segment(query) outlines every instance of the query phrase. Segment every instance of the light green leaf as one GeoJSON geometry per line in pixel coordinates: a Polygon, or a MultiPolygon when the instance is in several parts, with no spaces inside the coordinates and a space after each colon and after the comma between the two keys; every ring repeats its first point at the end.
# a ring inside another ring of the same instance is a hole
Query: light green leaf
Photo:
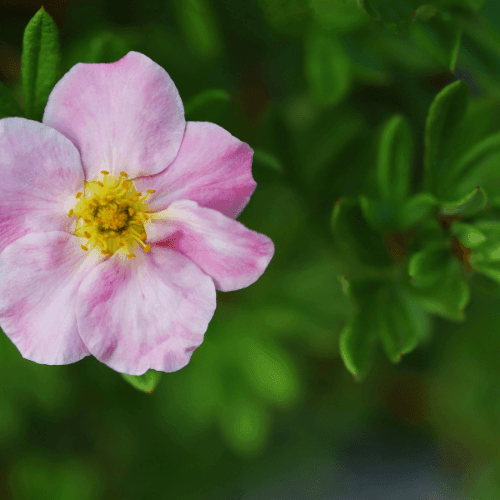
{"type": "Polygon", "coordinates": [[[424,159],[425,181],[426,190],[430,191],[439,198],[445,197],[448,187],[442,183],[450,168],[449,159],[443,154],[450,141],[453,141],[453,136],[458,124],[466,112],[469,99],[469,89],[467,84],[460,80],[447,86],[436,96],[431,105],[427,116],[425,132],[425,148],[424,159]]]}
{"type": "Polygon", "coordinates": [[[333,105],[339,102],[343,98],[349,87],[351,76],[351,63],[338,38],[333,34],[316,29],[309,33],[306,39],[305,70],[305,74],[308,82],[311,95],[320,105],[333,105]]]}
{"type": "Polygon", "coordinates": [[[4,84],[0,82],[0,118],[18,116],[22,117],[24,114],[20,106],[13,96],[11,90],[4,85],[4,84]]]}
{"type": "Polygon", "coordinates": [[[478,186],[460,199],[453,202],[442,202],[440,211],[441,215],[448,216],[454,215],[469,216],[478,213],[486,207],[488,200],[485,190],[482,187],[478,186]]]}
{"type": "Polygon", "coordinates": [[[145,392],[152,393],[159,381],[161,377],[162,372],[156,371],[151,369],[142,375],[138,376],[133,376],[126,374],[121,374],[124,379],[134,387],[139,390],[145,392]]]}
{"type": "Polygon", "coordinates": [[[409,188],[410,180],[411,164],[413,156],[413,141],[410,128],[405,118],[401,115],[395,115],[386,123],[382,131],[379,146],[377,162],[377,179],[380,194],[384,200],[392,200],[399,204],[406,198],[409,188]]]}
{"type": "Polygon", "coordinates": [[[186,117],[187,117],[206,105],[206,104],[219,101],[224,102],[229,102],[231,98],[230,94],[226,90],[220,89],[210,89],[200,93],[192,98],[186,103],[184,108],[186,117]]]}
{"type": "Polygon", "coordinates": [[[475,248],[481,245],[487,240],[487,236],[481,231],[473,225],[464,223],[459,221],[454,221],[450,229],[450,233],[454,236],[458,238],[466,247],[471,248],[475,248]]]}
{"type": "Polygon", "coordinates": [[[52,18],[42,7],[29,22],[25,30],[23,40],[23,49],[21,61],[21,74],[25,109],[27,118],[41,120],[49,95],[60,76],[60,52],[58,30],[56,25],[52,18]]]}
{"type": "Polygon", "coordinates": [[[452,73],[454,73],[458,57],[460,50],[461,38],[462,34],[462,30],[461,30],[457,28],[455,31],[455,37],[454,37],[451,51],[451,55],[449,68],[452,73]]]}
{"type": "Polygon", "coordinates": [[[386,200],[372,200],[365,196],[361,195],[358,198],[363,215],[365,219],[374,230],[379,232],[390,231],[390,232],[398,230],[398,205],[394,201],[386,200]]]}

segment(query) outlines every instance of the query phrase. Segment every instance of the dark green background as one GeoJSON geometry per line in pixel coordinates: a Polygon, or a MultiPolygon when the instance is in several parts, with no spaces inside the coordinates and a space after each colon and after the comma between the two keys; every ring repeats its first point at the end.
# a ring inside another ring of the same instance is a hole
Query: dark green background
{"type": "MultiPolygon", "coordinates": [[[[375,154],[382,124],[395,113],[403,114],[411,125],[415,146],[413,184],[416,190],[422,176],[423,136],[426,113],[437,92],[461,76],[470,86],[473,99],[499,99],[500,53],[464,34],[455,76],[450,75],[445,47],[425,32],[426,22],[417,21],[407,34],[373,20],[350,0],[309,0],[45,1],[43,5],[59,27],[63,61],[62,74],[78,62],[111,62],[136,49],[166,68],[185,103],[206,89],[226,89],[232,99],[199,106],[186,119],[216,122],[256,150],[253,171],[258,187],[239,220],[252,229],[269,235],[277,250],[262,279],[247,289],[218,295],[218,307],[202,344],[184,370],[164,375],[153,395],[140,393],[92,356],[69,366],[45,366],[26,361],[4,334],[0,334],[0,499],[171,499],[242,500],[440,498],[496,499],[500,497],[500,303],[498,293],[474,273],[470,280],[472,295],[465,324],[434,318],[433,334],[427,344],[406,355],[395,366],[380,355],[366,380],[359,384],[345,368],[339,354],[339,335],[353,309],[342,292],[341,263],[329,225],[335,200],[343,196],[375,195],[375,154]],[[310,47],[333,34],[340,42],[319,51],[310,47]],[[336,66],[323,65],[333,51],[336,66]]],[[[0,78],[21,102],[20,61],[23,30],[41,5],[30,0],[0,2],[0,78]]],[[[498,40],[499,10],[491,0],[472,29],[498,40]]],[[[399,1],[388,15],[397,24],[406,22],[413,11],[412,2],[399,1]]]]}

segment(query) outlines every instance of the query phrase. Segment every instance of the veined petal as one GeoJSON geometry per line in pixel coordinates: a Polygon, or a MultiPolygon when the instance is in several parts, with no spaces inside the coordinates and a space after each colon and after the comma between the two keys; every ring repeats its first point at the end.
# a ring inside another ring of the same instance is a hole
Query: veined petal
{"type": "Polygon", "coordinates": [[[198,206],[196,202],[185,200],[172,203],[167,210],[160,212],[161,218],[147,224],[146,229],[148,240],[153,246],[172,248],[182,253],[194,262],[207,274],[213,278],[217,288],[222,291],[231,291],[247,287],[256,281],[264,272],[274,253],[274,244],[267,236],[248,229],[242,224],[225,216],[218,211],[198,206]]]}
{"type": "Polygon", "coordinates": [[[77,319],[80,335],[91,353],[99,360],[118,372],[134,375],[142,375],[149,369],[167,372],[173,372],[185,366],[189,361],[193,351],[202,343],[204,334],[215,310],[216,302],[215,288],[211,279],[186,257],[169,249],[154,248],[147,254],[137,251],[137,257],[124,263],[116,254],[91,272],[79,289],[77,304],[77,319]]]}
{"type": "Polygon", "coordinates": [[[236,218],[246,205],[256,186],[251,171],[253,151],[247,144],[242,142],[218,125],[206,122],[187,122],[186,131],[177,156],[173,163],[161,173],[155,176],[136,179],[135,184],[138,191],[144,192],[148,189],[153,189],[157,192],[149,198],[148,202],[153,210],[158,211],[165,210],[174,200],[194,200],[201,206],[217,210],[232,218],[236,218]]]}
{"type": "Polygon", "coordinates": [[[89,254],[82,251],[80,247],[80,239],[65,232],[54,231],[29,234],[17,240],[6,248],[0,255],[0,325],[5,333],[16,346],[24,358],[42,364],[58,365],[76,362],[89,354],[78,333],[76,318],[76,308],[77,290],[83,280],[88,274],[102,259],[93,252],[89,254]]]}
{"type": "Polygon", "coordinates": [[[38,122],[17,117],[0,119],[0,252],[17,239],[31,232],[46,231],[70,231],[71,221],[67,215],[76,191],[83,190],[84,174],[78,151],[68,139],[54,129],[38,122]]]}
{"type": "Polygon", "coordinates": [[[185,130],[184,108],[177,89],[165,70],[145,55],[137,52],[130,52],[115,63],[100,63],[94,64],[78,63],[58,82],[50,94],[42,122],[60,131],[74,143],[80,152],[87,180],[95,178],[102,169],[118,175],[120,171],[125,171],[131,179],[140,176],[157,174],[167,167],[177,155],[185,130]]]}

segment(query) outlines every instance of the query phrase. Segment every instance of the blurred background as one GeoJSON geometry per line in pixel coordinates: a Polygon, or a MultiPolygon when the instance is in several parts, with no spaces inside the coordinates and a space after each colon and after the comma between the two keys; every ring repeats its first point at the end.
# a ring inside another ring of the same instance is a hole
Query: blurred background
{"type": "MultiPolygon", "coordinates": [[[[428,342],[393,365],[381,354],[366,379],[358,383],[346,369],[339,355],[339,336],[353,309],[342,290],[341,264],[329,223],[336,198],[373,193],[376,154],[381,125],[395,113],[402,113],[410,122],[415,143],[413,181],[416,190],[422,175],[423,133],[427,111],[435,95],[450,82],[462,77],[470,86],[473,100],[482,100],[496,110],[500,101],[500,9],[494,1],[462,0],[433,2],[467,7],[479,13],[462,18],[465,28],[454,76],[447,66],[445,29],[446,15],[430,19],[412,14],[421,2],[395,1],[388,15],[392,23],[377,21],[350,0],[44,0],[44,7],[59,27],[63,64],[61,75],[78,62],[113,62],[132,50],[142,52],[166,69],[179,89],[188,120],[215,122],[254,148],[253,175],[259,185],[239,220],[248,227],[272,237],[277,251],[263,277],[248,289],[218,295],[218,306],[203,343],[183,370],[164,375],[153,394],[141,393],[92,356],[67,367],[38,365],[24,359],[4,334],[0,334],[0,499],[112,500],[165,498],[179,500],[392,500],[500,499],[500,295],[472,273],[466,323],[455,323],[434,316],[433,333],[428,342]]],[[[20,61],[24,28],[40,7],[40,0],[0,0],[0,79],[21,102],[20,61]]]]}

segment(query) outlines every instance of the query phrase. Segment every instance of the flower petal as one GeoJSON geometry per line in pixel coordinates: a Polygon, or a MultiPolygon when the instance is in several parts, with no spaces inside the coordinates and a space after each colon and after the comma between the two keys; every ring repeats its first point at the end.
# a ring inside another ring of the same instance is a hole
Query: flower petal
{"type": "Polygon", "coordinates": [[[84,175],[78,151],[68,139],[55,130],[41,123],[23,118],[14,117],[0,120],[0,252],[17,239],[31,232],[46,231],[69,231],[72,222],[67,216],[76,192],[83,189],[84,175]]]}
{"type": "Polygon", "coordinates": [[[83,280],[99,262],[94,253],[84,253],[80,247],[80,239],[65,232],[54,231],[29,234],[17,240],[6,248],[0,255],[0,324],[4,332],[16,346],[24,358],[38,363],[56,365],[73,363],[90,354],[78,334],[76,318],[76,308],[77,290],[83,280]]]}
{"type": "Polygon", "coordinates": [[[121,59],[113,63],[100,63],[94,64],[78,63],[58,82],[50,94],[42,122],[60,131],[74,143],[80,152],[87,180],[93,180],[103,169],[115,174],[125,170],[131,178],[143,175],[154,175],[166,168],[176,158],[185,130],[184,108],[176,87],[165,70],[146,56],[137,52],[130,52],[121,59]]]}
{"type": "Polygon", "coordinates": [[[240,141],[218,125],[206,122],[188,122],[183,141],[176,159],[166,170],[155,176],[137,179],[134,183],[138,191],[144,192],[148,189],[153,189],[158,192],[149,198],[148,202],[154,211],[165,210],[174,200],[194,200],[201,206],[218,210],[229,217],[236,218],[246,205],[256,186],[251,170],[253,151],[247,144],[240,141]]]}
{"type": "Polygon", "coordinates": [[[93,271],[82,284],[78,294],[77,307],[77,320],[80,334],[91,353],[99,360],[118,372],[134,375],[142,375],[149,369],[167,372],[179,370],[188,363],[194,349],[202,343],[204,334],[215,310],[216,302],[215,288],[211,279],[186,257],[169,249],[154,248],[147,254],[137,250],[135,259],[123,263],[117,253],[93,271]]]}
{"type": "Polygon", "coordinates": [[[175,202],[166,210],[161,212],[162,218],[146,224],[147,241],[155,246],[171,248],[181,252],[194,262],[207,274],[213,278],[217,288],[222,291],[231,291],[247,287],[256,281],[264,272],[274,253],[274,243],[266,236],[248,229],[242,224],[225,216],[216,210],[200,207],[193,201],[184,200],[175,202]]]}

